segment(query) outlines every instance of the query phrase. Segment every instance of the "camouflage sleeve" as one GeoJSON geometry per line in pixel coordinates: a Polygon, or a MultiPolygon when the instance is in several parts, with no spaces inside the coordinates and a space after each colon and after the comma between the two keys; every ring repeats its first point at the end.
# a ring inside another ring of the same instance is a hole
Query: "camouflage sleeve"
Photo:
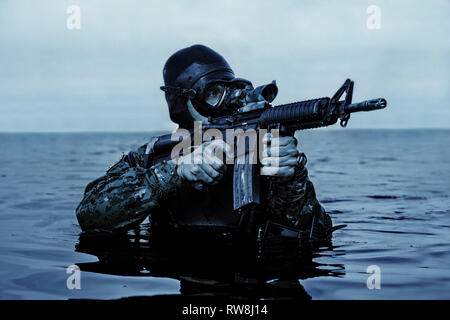
{"type": "Polygon", "coordinates": [[[124,157],[107,171],[105,175],[89,183],[85,190],[84,197],[76,209],[76,215],[82,230],[95,229],[115,230],[122,229],[127,229],[142,222],[149,214],[151,210],[159,205],[161,201],[177,188],[181,184],[181,180],[176,173],[175,165],[169,161],[161,161],[148,169],[144,169],[141,164],[144,150],[143,146],[135,153],[138,166],[131,167],[124,157]]]}
{"type": "Polygon", "coordinates": [[[312,221],[313,213],[316,209],[326,213],[320,204],[316,197],[314,187],[308,176],[308,172],[306,168],[306,157],[305,156],[295,169],[295,174],[290,180],[271,180],[269,189],[270,191],[268,199],[269,203],[269,217],[275,221],[295,228],[304,229],[310,229],[312,221]]]}

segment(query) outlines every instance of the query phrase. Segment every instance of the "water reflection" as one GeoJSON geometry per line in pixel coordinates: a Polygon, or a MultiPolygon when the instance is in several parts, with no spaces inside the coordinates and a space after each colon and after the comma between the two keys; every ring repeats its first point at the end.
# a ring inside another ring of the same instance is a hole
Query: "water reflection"
{"type": "Polygon", "coordinates": [[[82,271],[125,276],[150,277],[165,277],[180,280],[180,296],[222,296],[247,299],[312,299],[301,284],[299,280],[321,276],[330,276],[339,277],[345,274],[344,266],[339,264],[327,265],[314,262],[312,258],[332,254],[336,248],[324,248],[312,255],[301,256],[294,248],[292,239],[272,239],[271,245],[261,248],[241,239],[233,240],[229,234],[166,234],[162,235],[150,232],[150,225],[144,224],[126,234],[115,234],[107,232],[96,232],[82,233],[76,246],[76,251],[96,255],[100,261],[77,264],[82,271]]]}

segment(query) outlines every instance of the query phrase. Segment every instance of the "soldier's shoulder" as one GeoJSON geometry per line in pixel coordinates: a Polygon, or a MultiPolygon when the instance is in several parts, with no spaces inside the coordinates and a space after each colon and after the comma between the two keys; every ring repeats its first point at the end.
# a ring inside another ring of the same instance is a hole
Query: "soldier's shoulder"
{"type": "Polygon", "coordinates": [[[144,167],[145,157],[146,152],[148,147],[152,144],[156,137],[151,137],[148,142],[140,146],[136,149],[132,150],[127,153],[123,153],[121,159],[116,162],[107,172],[109,174],[119,171],[125,167],[129,168],[130,167],[134,167],[138,166],[140,167],[144,167]]]}
{"type": "Polygon", "coordinates": [[[135,150],[130,152],[128,155],[129,157],[133,157],[136,165],[143,167],[144,165],[145,159],[145,155],[149,147],[150,149],[151,147],[157,139],[159,137],[155,136],[151,136],[148,142],[142,145],[135,150]]]}
{"type": "Polygon", "coordinates": [[[142,156],[144,155],[148,145],[148,142],[144,144],[139,147],[135,150],[132,152],[137,156],[142,156]]]}

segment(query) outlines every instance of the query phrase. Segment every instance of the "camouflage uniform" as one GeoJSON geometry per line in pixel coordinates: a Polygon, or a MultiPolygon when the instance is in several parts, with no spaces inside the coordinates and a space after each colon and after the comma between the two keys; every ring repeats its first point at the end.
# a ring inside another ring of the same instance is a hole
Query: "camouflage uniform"
{"type": "MultiPolygon", "coordinates": [[[[176,172],[176,166],[170,161],[161,161],[146,169],[143,164],[146,144],[133,153],[135,163],[131,164],[129,158],[125,155],[122,159],[109,169],[105,175],[93,181],[86,186],[84,197],[76,210],[78,222],[83,230],[96,229],[115,230],[131,228],[139,224],[148,216],[158,215],[163,217],[168,216],[170,212],[186,210],[183,203],[191,202],[194,209],[202,207],[202,202],[214,202],[205,210],[206,220],[211,220],[216,213],[226,205],[211,201],[210,197],[223,198],[221,192],[225,191],[195,191],[200,194],[198,199],[191,198],[189,191],[189,182],[183,182],[176,172]],[[187,200],[180,202],[179,196],[188,193],[187,200]]],[[[312,237],[331,240],[331,219],[321,206],[316,197],[313,185],[309,179],[306,167],[306,158],[303,157],[297,168],[293,177],[287,180],[271,179],[266,179],[267,203],[264,207],[266,217],[271,220],[280,224],[305,231],[312,237]]],[[[232,174],[224,176],[221,182],[224,190],[232,189],[232,174]]],[[[226,215],[232,215],[226,211],[226,215]]]]}

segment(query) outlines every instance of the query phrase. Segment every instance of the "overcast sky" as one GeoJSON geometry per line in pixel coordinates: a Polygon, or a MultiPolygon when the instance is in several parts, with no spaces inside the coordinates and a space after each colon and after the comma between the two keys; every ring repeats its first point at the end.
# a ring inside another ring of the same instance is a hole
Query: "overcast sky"
{"type": "Polygon", "coordinates": [[[0,0],[0,131],[143,131],[172,129],[163,92],[158,89],[163,84],[162,68],[167,58],[177,50],[198,43],[206,45],[221,53],[228,61],[238,76],[252,80],[255,86],[277,79],[279,94],[274,103],[278,104],[332,95],[347,77],[355,80],[354,101],[384,96],[388,101],[388,109],[353,116],[349,123],[350,128],[450,128],[449,89],[449,26],[450,0],[420,1],[403,0],[267,1],[193,1],[29,0],[0,0]],[[66,25],[68,5],[78,5],[81,10],[81,30],[69,30],[66,25]],[[381,9],[380,29],[368,29],[366,22],[370,15],[366,12],[368,5],[376,5],[381,9]]]}

